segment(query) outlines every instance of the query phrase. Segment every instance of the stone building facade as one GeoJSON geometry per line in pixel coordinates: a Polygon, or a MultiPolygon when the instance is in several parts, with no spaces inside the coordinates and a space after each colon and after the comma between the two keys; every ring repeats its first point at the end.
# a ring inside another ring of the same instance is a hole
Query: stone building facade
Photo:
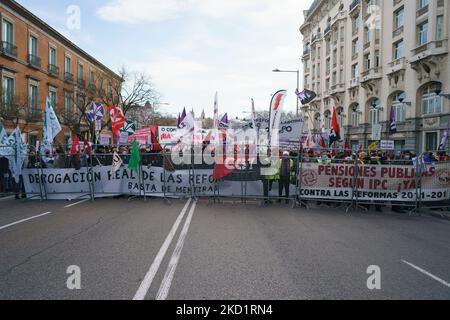
{"type": "Polygon", "coordinates": [[[329,129],[333,107],[337,109],[339,121],[353,149],[357,149],[359,145],[366,147],[376,140],[395,140],[395,151],[412,150],[418,152],[437,149],[450,120],[450,68],[449,60],[450,1],[438,0],[315,0],[309,10],[304,12],[305,19],[300,31],[303,37],[303,65],[304,87],[317,92],[317,98],[303,109],[307,124],[306,129],[320,132],[323,121],[329,129]],[[397,133],[390,133],[390,118],[392,107],[395,111],[397,133]]]}

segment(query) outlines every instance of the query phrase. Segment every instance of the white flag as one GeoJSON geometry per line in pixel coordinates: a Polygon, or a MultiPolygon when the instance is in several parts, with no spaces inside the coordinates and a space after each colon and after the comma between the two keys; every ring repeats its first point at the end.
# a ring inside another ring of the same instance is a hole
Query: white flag
{"type": "Polygon", "coordinates": [[[51,101],[49,97],[47,97],[46,102],[45,116],[44,120],[42,148],[41,150],[44,154],[46,150],[52,151],[52,145],[54,139],[62,129],[57,117],[51,104],[51,101]]]}
{"type": "Polygon", "coordinates": [[[13,156],[14,154],[13,143],[14,145],[14,139],[12,135],[11,138],[9,138],[3,126],[2,126],[0,130],[0,156],[8,157],[9,156],[13,156]]]}
{"type": "Polygon", "coordinates": [[[111,173],[113,174],[117,171],[118,171],[121,166],[122,166],[123,162],[122,158],[121,158],[117,152],[114,152],[113,157],[111,173]]]}
{"type": "Polygon", "coordinates": [[[195,124],[195,120],[191,112],[188,112],[185,118],[181,123],[181,127],[184,128],[179,130],[179,142],[186,144],[193,144],[194,142],[195,124]]]}
{"type": "Polygon", "coordinates": [[[278,146],[279,144],[279,130],[283,108],[284,102],[287,92],[286,90],[281,90],[273,95],[271,103],[270,114],[269,132],[270,136],[270,143],[271,147],[278,146]]]}
{"type": "Polygon", "coordinates": [[[22,170],[24,162],[27,156],[27,147],[23,142],[21,133],[19,128],[17,127],[13,132],[8,139],[9,141],[8,143],[12,148],[14,152],[13,156],[8,156],[9,162],[9,167],[12,174],[16,182],[19,183],[20,176],[22,175],[22,170]]]}

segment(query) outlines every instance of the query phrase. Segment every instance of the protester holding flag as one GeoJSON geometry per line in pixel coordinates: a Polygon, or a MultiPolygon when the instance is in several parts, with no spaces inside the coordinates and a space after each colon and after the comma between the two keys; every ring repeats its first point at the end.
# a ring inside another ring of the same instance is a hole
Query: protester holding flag
{"type": "Polygon", "coordinates": [[[78,136],[75,134],[73,134],[72,137],[71,157],[72,166],[77,170],[79,170],[81,167],[81,145],[80,147],[78,136]]]}
{"type": "Polygon", "coordinates": [[[337,115],[335,107],[333,109],[332,121],[331,125],[331,129],[329,139],[329,147],[332,147],[333,144],[341,140],[341,131],[337,117],[337,115]]]}
{"type": "Polygon", "coordinates": [[[112,165],[111,172],[113,176],[119,169],[123,164],[123,160],[122,159],[116,151],[114,151],[112,163],[112,165]]]}
{"type": "Polygon", "coordinates": [[[126,119],[123,113],[122,109],[119,108],[113,105],[109,105],[109,110],[110,114],[111,128],[115,138],[120,137],[120,130],[123,126],[126,120],[126,119]]]}
{"type": "Polygon", "coordinates": [[[44,125],[42,135],[43,133],[42,139],[41,154],[44,155],[48,154],[51,158],[53,151],[52,145],[55,138],[59,133],[62,129],[54,110],[49,97],[47,97],[46,101],[46,105],[44,117],[44,125]]]}
{"type": "Polygon", "coordinates": [[[136,139],[134,139],[132,146],[132,148],[131,155],[129,160],[128,167],[131,171],[136,171],[137,173],[141,162],[141,157],[138,145],[136,139]]]}

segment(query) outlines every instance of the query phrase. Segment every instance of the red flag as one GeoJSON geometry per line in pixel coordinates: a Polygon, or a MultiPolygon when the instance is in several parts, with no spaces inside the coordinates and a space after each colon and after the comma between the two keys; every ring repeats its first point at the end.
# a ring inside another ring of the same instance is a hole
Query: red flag
{"type": "Polygon", "coordinates": [[[79,160],[79,156],[81,152],[81,148],[79,144],[79,140],[77,135],[75,134],[73,134],[72,141],[71,155],[75,155],[75,160],[77,161],[79,160]]]}
{"type": "Polygon", "coordinates": [[[223,159],[222,164],[218,164],[216,163],[214,168],[213,175],[213,179],[218,180],[222,179],[230,174],[236,170],[236,166],[238,150],[238,146],[236,144],[234,147],[234,157],[232,161],[229,161],[232,159],[227,158],[226,155],[223,155],[223,159]]]}
{"type": "Polygon", "coordinates": [[[333,149],[331,151],[331,156],[332,158],[336,157],[336,151],[337,150],[333,149]]]}
{"type": "Polygon", "coordinates": [[[337,116],[336,110],[337,109],[333,108],[333,112],[331,128],[330,136],[329,140],[329,146],[331,147],[333,143],[341,140],[341,132],[337,116]]]}
{"type": "Polygon", "coordinates": [[[123,126],[125,122],[126,119],[121,108],[111,105],[109,106],[108,106],[110,114],[111,126],[112,131],[115,137],[116,136],[120,136],[120,130],[123,126]]]}
{"type": "Polygon", "coordinates": [[[163,149],[160,144],[156,136],[152,130],[151,133],[151,139],[152,147],[152,151],[156,151],[159,152],[163,150],[163,149]]]}
{"type": "Polygon", "coordinates": [[[324,149],[326,149],[326,145],[325,140],[321,135],[320,138],[320,146],[324,149]]]}
{"type": "Polygon", "coordinates": [[[86,155],[90,155],[91,151],[91,147],[89,143],[86,139],[87,138],[83,137],[84,149],[86,155]]]}
{"type": "Polygon", "coordinates": [[[344,151],[349,151],[350,149],[350,145],[348,139],[345,139],[344,147],[344,151]]]}

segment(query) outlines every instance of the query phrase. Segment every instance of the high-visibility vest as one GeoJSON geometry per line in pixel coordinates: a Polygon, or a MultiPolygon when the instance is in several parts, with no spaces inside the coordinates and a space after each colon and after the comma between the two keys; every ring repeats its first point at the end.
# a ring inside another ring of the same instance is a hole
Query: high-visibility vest
{"type": "MultiPolygon", "coordinates": [[[[282,167],[282,163],[283,159],[280,159],[279,161],[278,172],[276,178],[278,181],[280,178],[280,176],[282,167]]],[[[291,158],[290,161],[290,173],[291,179],[295,173],[293,169],[294,169],[294,162],[291,158]]]]}

